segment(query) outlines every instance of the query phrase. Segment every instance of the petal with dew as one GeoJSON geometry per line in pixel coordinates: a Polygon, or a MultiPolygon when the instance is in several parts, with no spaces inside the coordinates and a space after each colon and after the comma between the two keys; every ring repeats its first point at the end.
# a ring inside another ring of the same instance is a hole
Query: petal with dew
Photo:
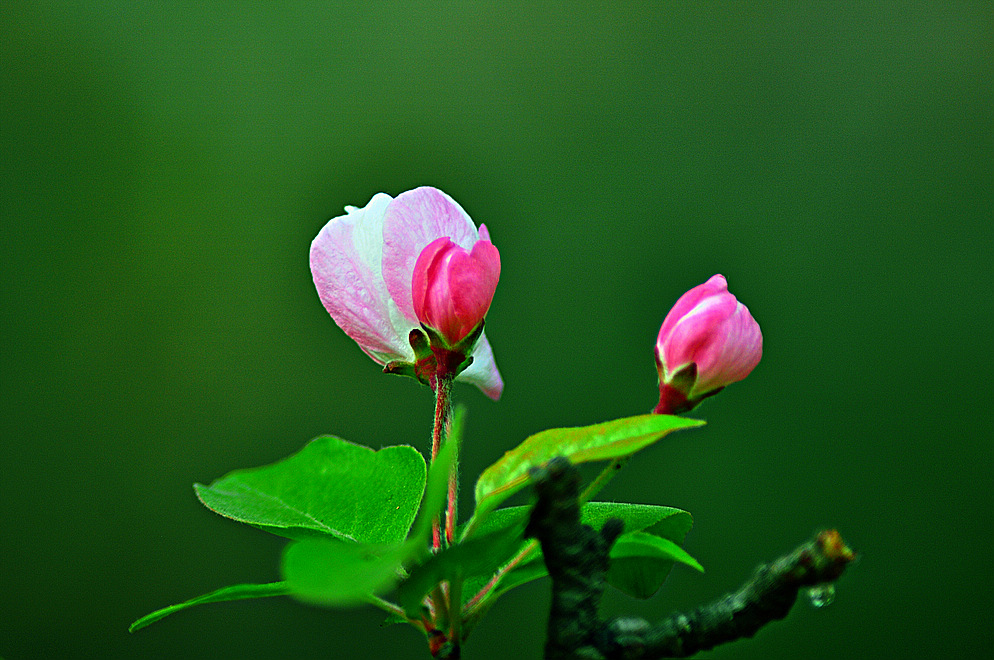
{"type": "Polygon", "coordinates": [[[383,216],[391,201],[390,195],[379,193],[363,208],[347,207],[347,215],[335,217],[323,227],[311,244],[310,265],[315,285],[322,303],[335,321],[368,355],[381,364],[397,359],[410,359],[413,354],[407,340],[409,325],[400,313],[386,288],[381,273],[383,216]]]}

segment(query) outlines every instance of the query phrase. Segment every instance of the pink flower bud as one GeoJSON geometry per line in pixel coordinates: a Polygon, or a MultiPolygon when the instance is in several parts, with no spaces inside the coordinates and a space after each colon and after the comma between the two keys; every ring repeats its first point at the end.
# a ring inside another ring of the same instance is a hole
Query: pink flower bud
{"type": "MultiPolygon", "coordinates": [[[[310,246],[310,267],[320,299],[337,324],[376,362],[383,365],[393,362],[413,363],[416,357],[410,343],[410,332],[420,326],[419,315],[415,312],[412,285],[415,264],[425,248],[438,239],[445,238],[472,256],[477,243],[490,241],[485,229],[481,233],[463,209],[445,193],[429,186],[401,193],[395,199],[383,193],[376,194],[364,208],[346,207],[346,214],[332,219],[321,230],[310,246]]],[[[499,398],[504,384],[494,361],[492,350],[484,332],[471,352],[474,361],[456,380],[474,384],[494,400],[499,398]]]]}
{"type": "Polygon", "coordinates": [[[491,243],[485,226],[481,225],[479,239],[469,252],[446,237],[436,239],[421,252],[414,269],[412,286],[414,311],[424,325],[437,331],[451,347],[456,345],[482,322],[490,306],[500,275],[500,260],[498,250],[491,243]]]}
{"type": "Polygon", "coordinates": [[[658,336],[655,350],[660,390],[660,400],[654,412],[672,414],[688,411],[705,398],[716,394],[727,385],[744,379],[759,363],[762,353],[762,336],[759,326],[746,307],[728,292],[726,279],[720,273],[682,295],[664,320],[658,336]]]}

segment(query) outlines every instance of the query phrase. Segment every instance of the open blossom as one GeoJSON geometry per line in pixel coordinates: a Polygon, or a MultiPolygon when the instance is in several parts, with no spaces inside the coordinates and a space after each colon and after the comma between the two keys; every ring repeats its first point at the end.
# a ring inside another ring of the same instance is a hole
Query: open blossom
{"type": "MultiPolygon", "coordinates": [[[[483,296],[477,287],[467,294],[457,294],[449,315],[431,316],[445,306],[434,297],[426,306],[423,289],[419,303],[422,315],[430,308],[429,318],[419,318],[412,291],[418,259],[430,244],[436,245],[434,265],[447,264],[448,278],[431,277],[433,291],[447,288],[452,293],[459,285],[458,278],[473,270],[458,265],[464,261],[460,254],[481,256],[492,250],[497,266],[482,269],[493,276],[493,288],[499,273],[499,259],[484,226],[479,230],[461,207],[442,191],[429,187],[422,187],[399,194],[395,199],[383,193],[376,194],[364,208],[346,207],[346,214],[332,219],[322,229],[311,244],[310,267],[320,299],[337,324],[375,361],[383,365],[395,361],[414,362],[415,356],[409,340],[411,330],[419,328],[421,321],[444,317],[446,328],[437,328],[445,337],[448,331],[457,332],[481,310],[485,314],[493,294],[488,281],[484,289],[490,291],[484,308],[480,301],[483,296]],[[441,254],[437,248],[442,238],[449,240],[441,254]]],[[[494,400],[499,398],[504,386],[484,332],[472,351],[473,363],[456,378],[475,385],[494,400]]]]}
{"type": "Polygon", "coordinates": [[[660,330],[655,348],[661,398],[654,412],[661,413],[680,413],[691,409],[706,397],[714,395],[729,384],[744,379],[759,362],[762,354],[762,336],[759,326],[746,307],[728,292],[726,279],[719,274],[685,293],[668,313],[660,330]]]}

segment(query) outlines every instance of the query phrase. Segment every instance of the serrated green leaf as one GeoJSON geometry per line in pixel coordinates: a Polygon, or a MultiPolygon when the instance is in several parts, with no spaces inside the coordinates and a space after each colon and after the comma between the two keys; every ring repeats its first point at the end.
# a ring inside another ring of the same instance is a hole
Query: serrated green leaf
{"type": "Polygon", "coordinates": [[[398,542],[405,538],[413,520],[425,487],[426,469],[424,458],[411,446],[386,447],[378,451],[331,436],[315,438],[298,453],[271,465],[234,471],[208,485],[194,484],[197,496],[205,506],[222,515],[288,538],[331,537],[372,544],[398,542]]]}
{"type": "Polygon", "coordinates": [[[309,603],[332,606],[349,606],[367,603],[374,595],[389,590],[399,578],[402,562],[412,553],[411,544],[383,545],[362,544],[325,538],[309,538],[289,544],[283,554],[282,573],[291,595],[309,603]]]}
{"type": "Polygon", "coordinates": [[[703,572],[703,567],[692,557],[678,545],[669,539],[659,537],[647,532],[631,532],[618,538],[610,553],[610,568],[606,580],[618,589],[635,597],[645,599],[656,593],[662,585],[675,562],[681,562],[703,572]]]}
{"type": "Polygon", "coordinates": [[[528,470],[542,465],[555,456],[564,456],[574,463],[614,459],[627,456],[656,442],[672,431],[704,425],[703,421],[675,416],[650,414],[621,419],[586,427],[550,429],[531,436],[484,471],[479,478],[475,487],[476,509],[468,527],[471,531],[503,501],[528,483],[528,470]]]}
{"type": "Polygon", "coordinates": [[[261,584],[244,584],[225,587],[187,601],[160,609],[137,620],[129,628],[129,632],[135,632],[173,613],[198,605],[210,603],[245,599],[287,595],[289,590],[285,582],[261,584]]]}

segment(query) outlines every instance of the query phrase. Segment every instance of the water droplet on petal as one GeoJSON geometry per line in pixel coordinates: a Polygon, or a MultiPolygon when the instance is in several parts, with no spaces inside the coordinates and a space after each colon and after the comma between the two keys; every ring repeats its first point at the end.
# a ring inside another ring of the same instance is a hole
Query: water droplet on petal
{"type": "Polygon", "coordinates": [[[821,608],[831,604],[835,596],[835,588],[834,584],[829,582],[815,585],[807,589],[807,597],[811,605],[816,608],[821,608]]]}

